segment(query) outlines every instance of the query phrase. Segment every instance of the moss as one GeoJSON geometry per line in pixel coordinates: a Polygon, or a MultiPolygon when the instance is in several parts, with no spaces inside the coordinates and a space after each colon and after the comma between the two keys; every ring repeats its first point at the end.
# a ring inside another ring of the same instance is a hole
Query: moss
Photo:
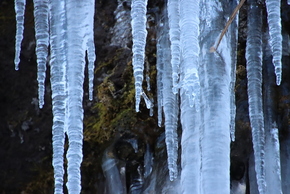
{"type": "Polygon", "coordinates": [[[103,80],[95,89],[97,96],[98,101],[91,107],[91,112],[96,113],[85,118],[84,123],[85,127],[84,134],[84,140],[93,143],[101,144],[112,139],[118,130],[118,126],[124,126],[128,124],[128,115],[130,115],[130,119],[134,119],[135,115],[133,109],[134,92],[132,73],[131,62],[126,62],[127,59],[122,57],[124,55],[125,49],[118,49],[113,53],[116,53],[112,56],[109,56],[99,63],[96,69],[96,74],[108,74],[103,80]]]}

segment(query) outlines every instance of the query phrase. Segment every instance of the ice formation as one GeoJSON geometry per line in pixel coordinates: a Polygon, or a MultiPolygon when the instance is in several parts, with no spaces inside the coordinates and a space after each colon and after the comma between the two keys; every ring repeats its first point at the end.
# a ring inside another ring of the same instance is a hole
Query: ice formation
{"type": "MultiPolygon", "coordinates": [[[[164,115],[169,174],[170,180],[180,179],[180,193],[230,193],[230,187],[229,167],[230,163],[230,139],[234,140],[235,103],[234,98],[237,37],[237,19],[228,30],[223,31],[223,26],[226,22],[225,16],[230,14],[226,7],[234,8],[238,1],[232,1],[228,6],[228,1],[210,0],[182,0],[178,1],[168,0],[160,21],[156,22],[158,26],[157,37],[157,70],[158,126],[162,126],[162,120],[164,115]],[[182,125],[181,148],[181,172],[178,172],[178,143],[177,128],[179,121],[182,125]],[[219,40],[219,47],[212,53],[208,50],[215,43],[220,31],[225,33],[224,38],[219,40]]],[[[63,193],[63,185],[65,170],[63,164],[65,133],[68,137],[69,147],[67,153],[68,166],[67,170],[68,178],[67,187],[69,193],[81,193],[81,187],[80,166],[82,161],[83,115],[82,101],[83,93],[84,71],[87,57],[88,62],[89,88],[89,100],[93,99],[93,84],[95,53],[93,32],[94,0],[77,1],[53,0],[34,0],[35,8],[36,50],[38,63],[39,99],[39,106],[42,107],[44,90],[46,62],[49,42],[50,48],[50,64],[52,96],[53,125],[52,129],[53,137],[53,161],[55,184],[55,193],[63,193]]],[[[288,160],[289,146],[283,148],[287,141],[281,143],[281,167],[280,163],[280,145],[277,126],[271,116],[271,108],[262,110],[273,105],[262,97],[262,12],[255,0],[249,0],[247,44],[246,51],[249,106],[249,111],[253,138],[254,154],[250,164],[255,164],[255,169],[249,169],[250,185],[253,193],[269,193],[276,192],[280,193],[288,189],[290,185],[282,182],[287,176],[281,169],[290,170],[287,166],[288,160]],[[266,181],[276,182],[267,189],[266,181]],[[274,170],[274,175],[270,174],[274,170]]],[[[147,97],[142,87],[145,58],[147,0],[132,0],[131,9],[131,18],[133,45],[133,69],[135,81],[136,111],[139,112],[139,106],[142,96],[145,101],[147,108],[153,110],[153,101],[147,97]]],[[[281,30],[280,1],[266,0],[271,51],[276,74],[276,81],[279,86],[282,77],[281,73],[282,39],[281,30]]],[[[104,157],[103,170],[110,183],[114,186],[112,192],[125,192],[123,175],[118,172],[115,159],[110,157],[106,151],[104,157]]],[[[15,0],[15,8],[17,24],[15,47],[15,69],[18,69],[24,21],[25,0],[15,0]]],[[[130,188],[132,192],[139,191],[143,183],[141,169],[133,180],[134,184],[130,188]]],[[[148,177],[151,172],[152,156],[146,152],[145,176],[148,177]]],[[[149,80],[149,65],[146,69],[146,79],[149,80]]],[[[265,99],[269,94],[265,92],[265,99]]]]}
{"type": "MultiPolygon", "coordinates": [[[[46,62],[48,42],[50,43],[50,58],[52,98],[53,124],[52,130],[53,136],[53,160],[55,183],[55,193],[63,193],[63,181],[64,171],[63,162],[65,134],[67,134],[69,146],[66,157],[68,162],[67,172],[68,176],[67,188],[69,193],[81,193],[81,188],[80,165],[82,161],[83,122],[83,110],[82,106],[84,73],[86,50],[88,55],[90,88],[90,99],[92,99],[92,83],[94,68],[95,55],[93,33],[94,0],[78,1],[60,1],[56,0],[44,1],[35,0],[34,5],[36,37],[36,48],[38,67],[39,95],[39,106],[42,107],[43,102],[46,62]]],[[[17,15],[16,56],[15,64],[17,70],[18,68],[21,39],[23,30],[23,24],[25,1],[15,1],[15,8],[17,15]]]]}
{"type": "Polygon", "coordinates": [[[161,51],[157,50],[158,55],[157,56],[161,61],[162,65],[162,69],[158,68],[160,72],[157,76],[157,81],[158,79],[162,83],[162,87],[161,94],[162,99],[157,99],[162,102],[162,107],[165,119],[165,134],[166,138],[165,140],[167,147],[168,166],[170,179],[172,181],[177,178],[178,174],[177,166],[178,150],[177,130],[178,118],[179,111],[178,106],[179,101],[178,99],[178,95],[174,93],[172,89],[173,85],[172,72],[173,72],[172,67],[170,63],[170,59],[171,53],[169,36],[167,32],[169,28],[168,23],[168,19],[166,13],[167,9],[164,9],[163,17],[161,19],[162,25],[159,24],[159,29],[157,30],[163,33],[158,33],[157,38],[158,43],[157,49],[161,49],[161,51]]]}
{"type": "Polygon", "coordinates": [[[281,7],[281,1],[273,0],[266,0],[266,5],[268,17],[269,32],[270,36],[270,42],[273,58],[273,64],[275,68],[276,77],[276,81],[277,85],[280,85],[282,77],[282,62],[281,64],[282,56],[282,34],[281,19],[281,15],[280,11],[281,7]]]}
{"type": "Polygon", "coordinates": [[[17,70],[19,69],[20,57],[21,47],[21,43],[23,38],[24,24],[24,16],[25,10],[26,0],[16,0],[14,1],[15,5],[16,21],[16,29],[15,46],[15,57],[14,61],[15,65],[15,70],[17,70]]]}
{"type": "Polygon", "coordinates": [[[248,13],[248,31],[246,52],[247,68],[248,87],[249,109],[249,113],[252,130],[252,135],[254,151],[255,167],[259,193],[266,193],[265,172],[265,140],[264,121],[262,99],[262,12],[261,8],[257,5],[256,1],[253,0],[249,2],[250,6],[248,13]]]}
{"type": "Polygon", "coordinates": [[[147,0],[132,0],[131,11],[131,15],[132,19],[131,23],[132,27],[133,49],[132,48],[133,56],[132,60],[135,82],[135,88],[136,108],[136,112],[139,112],[139,105],[140,103],[143,90],[142,91],[143,77],[143,73],[144,67],[146,38],[147,36],[146,24],[147,0]]]}
{"type": "Polygon", "coordinates": [[[49,33],[48,12],[49,14],[48,0],[34,0],[34,11],[35,25],[36,47],[36,51],[38,67],[38,73],[37,77],[38,83],[39,107],[42,108],[44,104],[45,83],[46,71],[46,67],[48,52],[49,37],[49,33]]]}

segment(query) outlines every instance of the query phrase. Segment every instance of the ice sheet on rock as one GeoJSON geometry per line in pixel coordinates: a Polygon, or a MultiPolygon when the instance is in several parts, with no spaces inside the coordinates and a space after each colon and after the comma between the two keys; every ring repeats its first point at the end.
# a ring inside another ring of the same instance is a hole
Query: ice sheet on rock
{"type": "Polygon", "coordinates": [[[147,0],[132,0],[131,9],[131,14],[132,22],[131,20],[132,31],[133,49],[132,47],[133,55],[132,62],[135,81],[135,90],[136,108],[136,112],[139,112],[139,106],[141,99],[142,92],[143,74],[144,67],[145,53],[145,47],[147,34],[146,25],[147,0]]]}
{"type": "Polygon", "coordinates": [[[146,150],[144,156],[144,178],[146,178],[151,174],[153,165],[153,153],[151,149],[149,144],[146,144],[146,150]]]}
{"type": "Polygon", "coordinates": [[[174,94],[177,94],[178,92],[179,73],[180,59],[180,32],[179,19],[180,15],[179,10],[179,1],[173,0],[168,0],[167,4],[168,10],[169,31],[169,35],[171,44],[170,43],[171,53],[171,59],[172,73],[173,87],[172,89],[174,94]]]}
{"type": "Polygon", "coordinates": [[[269,29],[270,39],[270,43],[272,52],[273,60],[273,64],[275,68],[276,80],[277,85],[280,85],[282,77],[282,62],[281,64],[282,56],[282,37],[281,16],[281,1],[273,0],[266,0],[266,5],[268,17],[268,19],[267,17],[269,29]]]}
{"type": "Polygon", "coordinates": [[[15,70],[18,70],[19,68],[20,57],[21,47],[21,43],[23,38],[24,24],[24,17],[26,2],[26,0],[15,0],[14,3],[15,10],[16,16],[16,29],[15,46],[15,57],[14,61],[15,65],[15,70]]]}
{"type": "Polygon", "coordinates": [[[108,191],[107,189],[108,194],[121,194],[126,193],[126,187],[125,189],[126,184],[124,182],[126,181],[122,179],[122,175],[120,173],[117,164],[117,160],[111,156],[114,154],[112,154],[110,149],[107,149],[104,154],[103,159],[102,165],[102,169],[106,179],[106,184],[108,191]]]}
{"type": "Polygon", "coordinates": [[[34,0],[34,15],[35,27],[36,47],[36,51],[38,67],[37,79],[38,81],[38,91],[39,107],[42,108],[44,104],[45,83],[46,73],[46,66],[48,53],[49,35],[48,15],[49,13],[48,0],[34,0]]]}
{"type": "Polygon", "coordinates": [[[64,165],[63,161],[64,151],[65,132],[67,127],[67,115],[66,111],[67,107],[67,95],[66,74],[67,60],[66,56],[67,50],[66,39],[66,32],[65,28],[66,24],[65,1],[63,0],[50,0],[49,3],[50,13],[49,18],[50,16],[50,51],[51,55],[50,60],[50,77],[52,93],[52,107],[53,117],[52,136],[53,154],[52,163],[54,168],[55,190],[54,192],[57,194],[63,194],[63,187],[64,165]]]}
{"type": "Polygon", "coordinates": [[[255,163],[255,167],[257,179],[258,189],[260,193],[266,193],[265,172],[265,142],[264,119],[263,113],[262,92],[262,11],[255,0],[251,0],[247,2],[250,4],[248,12],[248,25],[246,53],[247,67],[248,89],[249,115],[251,124],[252,132],[252,137],[254,152],[255,163]]]}

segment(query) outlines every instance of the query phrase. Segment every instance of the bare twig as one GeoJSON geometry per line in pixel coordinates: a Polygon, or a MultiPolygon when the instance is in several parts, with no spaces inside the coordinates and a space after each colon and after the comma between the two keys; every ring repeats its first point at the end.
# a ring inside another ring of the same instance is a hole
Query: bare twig
{"type": "Polygon", "coordinates": [[[240,2],[234,10],[232,14],[226,24],[224,29],[223,30],[220,35],[217,43],[215,47],[215,45],[210,48],[210,52],[215,52],[217,49],[222,39],[228,28],[237,14],[239,10],[242,6],[244,4],[245,0],[241,0],[240,2]]]}

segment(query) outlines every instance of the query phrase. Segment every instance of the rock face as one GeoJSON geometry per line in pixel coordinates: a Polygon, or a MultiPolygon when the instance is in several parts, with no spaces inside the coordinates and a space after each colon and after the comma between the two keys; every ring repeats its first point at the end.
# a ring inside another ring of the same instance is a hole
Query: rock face
{"type": "MultiPolygon", "coordinates": [[[[103,172],[102,165],[107,158],[114,159],[121,173],[120,180],[124,185],[124,191],[131,193],[155,193],[169,192],[170,188],[167,183],[166,157],[163,128],[158,128],[156,114],[149,118],[149,112],[142,101],[139,114],[135,112],[134,101],[134,79],[132,75],[131,47],[132,45],[130,23],[130,0],[96,0],[95,27],[95,39],[97,59],[95,66],[95,88],[93,101],[88,100],[88,90],[85,82],[84,111],[84,145],[83,149],[84,157],[82,165],[82,193],[98,193],[102,194],[108,192],[108,183],[103,172]]],[[[27,1],[24,38],[22,45],[20,71],[15,71],[13,62],[14,52],[15,17],[13,0],[2,0],[0,4],[0,119],[0,193],[53,193],[53,180],[51,131],[52,121],[49,72],[47,73],[45,103],[43,109],[38,109],[37,93],[35,43],[32,0],[27,1]]],[[[248,116],[247,87],[245,61],[246,4],[240,11],[240,18],[236,92],[237,115],[236,120],[236,139],[231,148],[231,179],[234,185],[235,181],[245,180],[247,176],[248,163],[252,150],[250,122],[248,116]]],[[[289,91],[289,50],[284,53],[283,60],[283,80],[280,87],[272,86],[275,93],[273,97],[281,141],[289,135],[290,98],[289,91]]],[[[164,3],[164,0],[148,0],[148,34],[146,52],[146,61],[150,69],[150,77],[151,91],[148,95],[156,101],[155,77],[156,73],[155,63],[156,43],[156,20],[164,3]]],[[[282,8],[284,33],[289,36],[289,8],[285,3],[282,8]]],[[[154,113],[158,112],[154,108],[154,113]]]]}

